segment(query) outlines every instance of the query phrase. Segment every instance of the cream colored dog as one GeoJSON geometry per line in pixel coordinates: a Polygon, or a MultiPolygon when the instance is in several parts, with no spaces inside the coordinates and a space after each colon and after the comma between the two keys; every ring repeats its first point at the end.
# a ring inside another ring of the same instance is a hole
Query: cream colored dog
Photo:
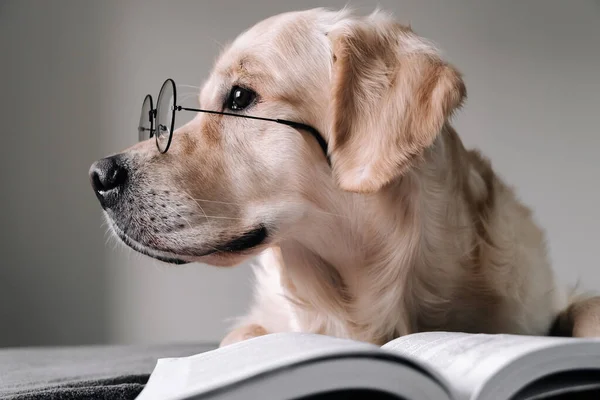
{"type": "Polygon", "coordinates": [[[356,339],[380,344],[401,335],[428,330],[532,334],[549,334],[553,325],[558,334],[598,335],[600,302],[594,298],[572,303],[558,286],[547,257],[543,232],[533,221],[530,210],[518,201],[512,190],[495,175],[488,161],[477,152],[466,150],[448,120],[467,95],[460,73],[440,57],[434,46],[380,11],[364,18],[349,13],[318,9],[279,15],[263,21],[238,37],[221,56],[200,95],[201,108],[303,122],[317,128],[327,142],[331,167],[313,137],[293,127],[262,121],[201,113],[174,134],[170,151],[161,155],[151,139],[92,166],[93,182],[103,177],[118,177],[119,185],[113,188],[94,183],[113,231],[132,248],[153,257],[169,262],[198,262],[230,267],[259,254],[255,300],[248,314],[223,341],[223,345],[270,332],[305,331],[356,339]]]}

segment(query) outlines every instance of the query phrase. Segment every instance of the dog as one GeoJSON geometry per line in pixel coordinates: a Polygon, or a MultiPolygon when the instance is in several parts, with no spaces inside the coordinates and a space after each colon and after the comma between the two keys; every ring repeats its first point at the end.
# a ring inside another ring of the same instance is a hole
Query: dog
{"type": "Polygon", "coordinates": [[[548,258],[543,231],[509,186],[495,174],[489,161],[476,150],[466,150],[449,120],[467,97],[461,72],[442,59],[434,45],[380,10],[364,17],[345,10],[312,9],[273,16],[248,29],[223,51],[198,98],[203,109],[306,122],[322,134],[327,153],[323,155],[318,140],[294,126],[201,112],[174,133],[170,150],[162,155],[151,140],[143,141],[118,154],[94,163],[89,174],[112,231],[134,250],[168,263],[199,262],[222,267],[235,266],[256,255],[256,281],[254,303],[222,341],[221,346],[269,333],[293,331],[317,333],[381,344],[402,335],[431,330],[538,335],[594,336],[600,334],[600,301],[594,297],[573,300],[556,280],[548,258]]]}

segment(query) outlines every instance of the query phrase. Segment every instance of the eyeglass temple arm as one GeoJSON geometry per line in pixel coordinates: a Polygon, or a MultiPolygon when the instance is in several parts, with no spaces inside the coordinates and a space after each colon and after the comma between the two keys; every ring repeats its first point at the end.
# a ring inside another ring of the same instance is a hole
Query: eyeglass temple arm
{"type": "Polygon", "coordinates": [[[292,127],[300,130],[304,130],[311,134],[317,141],[323,152],[326,158],[329,165],[331,166],[330,156],[328,152],[328,144],[318,130],[309,125],[292,121],[285,120],[279,119],[272,120],[278,123],[292,127]]]}
{"type": "Polygon", "coordinates": [[[317,141],[325,155],[328,163],[331,167],[331,161],[329,156],[327,143],[323,137],[317,129],[302,123],[280,119],[275,119],[253,116],[243,115],[232,113],[200,109],[178,106],[173,107],[178,111],[184,110],[187,111],[199,112],[213,114],[230,116],[258,120],[274,122],[292,127],[296,129],[304,130],[310,133],[317,141]]]}

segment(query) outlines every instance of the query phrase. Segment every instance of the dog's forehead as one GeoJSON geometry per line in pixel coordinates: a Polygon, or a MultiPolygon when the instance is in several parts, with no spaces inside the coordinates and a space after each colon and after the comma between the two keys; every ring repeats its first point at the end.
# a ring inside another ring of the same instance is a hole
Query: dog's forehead
{"type": "Polygon", "coordinates": [[[249,45],[258,44],[270,44],[277,41],[276,39],[294,33],[302,33],[306,36],[313,27],[314,30],[317,20],[315,12],[293,12],[289,13],[285,13],[273,16],[259,22],[237,37],[232,46],[233,47],[244,48],[249,45]]]}
{"type": "Polygon", "coordinates": [[[268,66],[273,66],[283,59],[298,56],[311,51],[310,44],[320,31],[318,13],[315,9],[301,12],[295,12],[280,14],[261,21],[237,37],[221,56],[216,65],[216,71],[222,75],[230,75],[239,72],[258,73],[268,66]]]}
{"type": "Polygon", "coordinates": [[[200,95],[201,104],[210,104],[214,99],[223,97],[232,84],[245,85],[260,91],[263,97],[279,98],[293,96],[303,96],[300,92],[314,90],[325,87],[330,68],[332,46],[326,34],[334,24],[345,16],[346,12],[336,12],[323,9],[313,9],[304,11],[280,14],[261,21],[237,37],[220,55],[200,95]]]}

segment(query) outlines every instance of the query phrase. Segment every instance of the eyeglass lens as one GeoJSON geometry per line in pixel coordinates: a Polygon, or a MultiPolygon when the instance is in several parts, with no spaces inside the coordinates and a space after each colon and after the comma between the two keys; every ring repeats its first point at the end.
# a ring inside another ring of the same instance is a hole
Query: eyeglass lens
{"type": "Polygon", "coordinates": [[[163,85],[161,89],[157,100],[156,115],[156,140],[157,146],[160,152],[165,153],[169,148],[172,138],[172,132],[174,128],[174,124],[175,112],[174,107],[176,104],[176,91],[174,82],[169,78],[163,85]]]}
{"type": "Polygon", "coordinates": [[[148,94],[144,99],[142,107],[141,112],[138,128],[139,141],[143,141],[148,139],[153,136],[154,123],[153,112],[154,112],[153,107],[152,97],[148,94]]]}

